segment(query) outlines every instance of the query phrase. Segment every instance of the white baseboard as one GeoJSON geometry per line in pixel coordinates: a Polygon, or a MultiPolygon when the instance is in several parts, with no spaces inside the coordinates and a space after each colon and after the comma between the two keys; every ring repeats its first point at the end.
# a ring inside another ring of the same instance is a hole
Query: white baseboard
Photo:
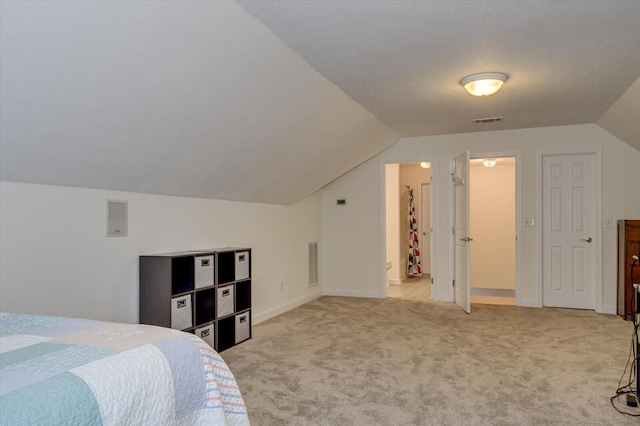
{"type": "Polygon", "coordinates": [[[471,287],[471,295],[485,296],[498,297],[515,297],[515,289],[505,289],[485,288],[481,288],[471,287]]]}
{"type": "Polygon", "coordinates": [[[617,315],[617,306],[613,305],[603,305],[602,308],[603,309],[599,312],[597,313],[608,314],[617,315]]]}
{"type": "Polygon", "coordinates": [[[385,298],[387,294],[380,294],[380,292],[362,291],[345,290],[333,289],[325,289],[322,293],[323,296],[331,296],[350,297],[373,298],[385,298]]]}
{"type": "Polygon", "coordinates": [[[541,308],[542,306],[541,302],[537,299],[527,299],[523,298],[518,305],[519,306],[528,307],[541,308]]]}
{"type": "Polygon", "coordinates": [[[251,317],[252,325],[255,325],[286,312],[297,307],[314,300],[322,296],[322,292],[318,291],[312,294],[292,301],[258,314],[251,317]]]}
{"type": "Polygon", "coordinates": [[[388,279],[388,281],[387,281],[389,285],[402,285],[403,283],[404,282],[400,279],[388,279]]]}

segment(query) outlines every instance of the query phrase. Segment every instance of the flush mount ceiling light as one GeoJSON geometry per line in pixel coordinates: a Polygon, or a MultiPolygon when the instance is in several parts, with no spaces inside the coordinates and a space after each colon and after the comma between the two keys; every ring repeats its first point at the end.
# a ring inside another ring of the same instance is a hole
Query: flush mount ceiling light
{"type": "Polygon", "coordinates": [[[491,168],[495,166],[496,165],[496,161],[494,160],[484,160],[483,163],[484,166],[487,167],[491,168]]]}
{"type": "Polygon", "coordinates": [[[422,162],[421,161],[420,166],[425,169],[428,168],[429,168],[429,164],[426,162],[422,162]]]}
{"type": "Polygon", "coordinates": [[[488,73],[481,73],[470,75],[462,79],[460,83],[467,91],[470,94],[474,96],[488,96],[497,92],[508,78],[507,74],[496,72],[490,72],[488,73]]]}

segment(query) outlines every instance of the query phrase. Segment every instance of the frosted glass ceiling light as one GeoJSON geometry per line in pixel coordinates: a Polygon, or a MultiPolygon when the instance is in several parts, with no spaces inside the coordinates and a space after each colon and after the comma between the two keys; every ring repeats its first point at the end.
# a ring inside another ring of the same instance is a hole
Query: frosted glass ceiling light
{"type": "Polygon", "coordinates": [[[429,164],[426,162],[422,162],[421,161],[420,166],[425,169],[428,168],[429,168],[429,164]]]}
{"type": "Polygon", "coordinates": [[[494,160],[484,160],[483,163],[484,166],[490,168],[494,167],[496,165],[496,161],[494,160]]]}
{"type": "Polygon", "coordinates": [[[508,78],[507,74],[495,72],[491,72],[489,73],[481,73],[470,75],[462,79],[460,83],[467,91],[470,94],[476,96],[488,96],[497,92],[508,78]]]}

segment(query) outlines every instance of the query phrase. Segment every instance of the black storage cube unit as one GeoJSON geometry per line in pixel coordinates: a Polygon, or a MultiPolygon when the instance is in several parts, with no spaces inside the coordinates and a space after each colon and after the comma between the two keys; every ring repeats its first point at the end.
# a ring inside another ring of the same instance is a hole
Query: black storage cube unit
{"type": "Polygon", "coordinates": [[[220,352],[225,350],[235,345],[235,316],[232,316],[218,320],[217,324],[218,326],[217,334],[218,342],[217,351],[220,352]]]}
{"type": "Polygon", "coordinates": [[[215,288],[210,288],[210,289],[198,291],[195,294],[195,306],[196,326],[215,320],[215,288]]]}
{"type": "Polygon", "coordinates": [[[218,351],[223,351],[251,337],[251,248],[231,248],[214,249],[139,256],[139,303],[140,323],[160,326],[188,332],[200,336],[218,351]]]}
{"type": "Polygon", "coordinates": [[[246,310],[251,308],[251,283],[250,279],[245,281],[241,281],[236,283],[235,287],[236,291],[236,307],[235,311],[238,312],[246,310]]]}
{"type": "Polygon", "coordinates": [[[183,257],[176,257],[172,259],[172,269],[171,273],[172,279],[172,291],[173,295],[191,291],[194,289],[194,260],[193,256],[187,256],[183,257]]]}
{"type": "Polygon", "coordinates": [[[235,251],[226,251],[217,253],[217,279],[218,277],[217,284],[223,284],[233,282],[235,279],[235,251]]]}

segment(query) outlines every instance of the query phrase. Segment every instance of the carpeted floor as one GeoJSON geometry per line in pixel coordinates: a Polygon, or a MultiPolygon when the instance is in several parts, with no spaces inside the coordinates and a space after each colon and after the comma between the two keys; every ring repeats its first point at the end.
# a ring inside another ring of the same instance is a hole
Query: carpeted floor
{"type": "Polygon", "coordinates": [[[465,314],[455,304],[418,302],[393,298],[375,299],[323,297],[254,327],[252,339],[222,353],[236,377],[244,396],[252,425],[613,425],[638,424],[636,420],[618,413],[611,406],[609,397],[614,394],[628,358],[633,324],[614,316],[579,310],[483,305],[473,305],[472,314],[465,314]]]}

